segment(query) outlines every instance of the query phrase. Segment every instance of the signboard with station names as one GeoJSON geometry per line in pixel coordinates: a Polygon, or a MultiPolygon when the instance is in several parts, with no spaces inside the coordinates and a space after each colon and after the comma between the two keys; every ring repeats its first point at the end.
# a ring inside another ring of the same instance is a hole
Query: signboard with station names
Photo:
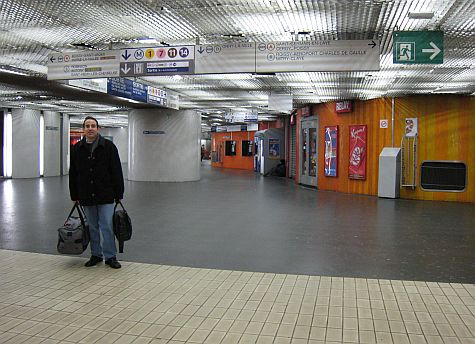
{"type": "Polygon", "coordinates": [[[226,73],[255,73],[255,43],[251,42],[244,42],[242,43],[216,44],[214,45],[199,45],[195,46],[195,74],[201,74],[226,73]]]}
{"type": "Polygon", "coordinates": [[[57,53],[49,55],[47,63],[48,70],[47,75],[47,80],[62,80],[73,79],[96,78],[115,77],[119,76],[119,51],[111,50],[106,50],[102,51],[90,51],[63,53],[57,53]]]}
{"type": "Polygon", "coordinates": [[[380,42],[377,40],[329,40],[327,41],[289,41],[258,43],[256,49],[256,73],[291,72],[334,71],[374,71],[380,69],[380,42]]]}
{"type": "Polygon", "coordinates": [[[380,42],[376,40],[334,40],[330,41],[295,41],[256,43],[241,43],[210,45],[166,46],[143,48],[130,48],[119,50],[110,50],[51,54],[48,58],[48,79],[84,79],[89,78],[149,76],[160,75],[193,74],[250,73],[301,72],[336,71],[372,71],[380,69],[380,42]]]}
{"type": "Polygon", "coordinates": [[[186,74],[194,74],[194,46],[157,46],[159,47],[135,48],[129,48],[120,50],[120,76],[144,76],[163,75],[186,74]]]}

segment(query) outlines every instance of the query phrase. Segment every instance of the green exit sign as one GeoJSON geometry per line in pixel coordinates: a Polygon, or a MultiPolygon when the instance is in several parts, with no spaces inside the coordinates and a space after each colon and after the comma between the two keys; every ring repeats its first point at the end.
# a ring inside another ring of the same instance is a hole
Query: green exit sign
{"type": "Polygon", "coordinates": [[[443,31],[395,31],[393,34],[393,64],[442,64],[443,62],[444,49],[443,44],[443,31]]]}

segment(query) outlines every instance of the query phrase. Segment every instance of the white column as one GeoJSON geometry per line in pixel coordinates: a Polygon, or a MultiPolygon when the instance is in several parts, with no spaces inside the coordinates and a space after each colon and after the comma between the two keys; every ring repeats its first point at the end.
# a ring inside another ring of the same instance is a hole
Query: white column
{"type": "Polygon", "coordinates": [[[62,173],[63,175],[67,175],[69,174],[70,158],[70,124],[69,115],[65,114],[63,114],[62,131],[62,148],[63,146],[62,155],[62,173]]]}
{"type": "Polygon", "coordinates": [[[22,109],[12,109],[12,153],[13,163],[12,178],[32,178],[39,177],[39,138],[40,116],[40,111],[36,110],[26,109],[20,108],[22,109]]]}
{"type": "Polygon", "coordinates": [[[195,181],[200,179],[200,150],[201,118],[199,114],[192,110],[152,109],[137,109],[129,111],[129,147],[128,170],[128,179],[135,181],[151,181],[172,182],[195,181]]]}
{"type": "Polygon", "coordinates": [[[118,149],[120,159],[122,163],[127,163],[128,159],[128,128],[100,128],[100,135],[112,137],[114,143],[118,149]]]}
{"type": "Polygon", "coordinates": [[[60,159],[61,149],[61,139],[60,116],[59,112],[48,111],[44,111],[44,129],[45,127],[44,136],[44,171],[43,175],[46,177],[49,176],[59,176],[61,173],[60,159]]]}

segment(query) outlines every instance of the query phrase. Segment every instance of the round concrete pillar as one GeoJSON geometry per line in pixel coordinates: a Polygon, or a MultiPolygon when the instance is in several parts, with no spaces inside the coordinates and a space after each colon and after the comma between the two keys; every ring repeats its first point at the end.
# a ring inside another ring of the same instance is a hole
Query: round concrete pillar
{"type": "Polygon", "coordinates": [[[129,144],[128,167],[128,179],[134,181],[149,181],[174,182],[195,181],[200,179],[200,150],[201,118],[199,114],[192,110],[152,109],[134,109],[129,112],[129,144]]]}

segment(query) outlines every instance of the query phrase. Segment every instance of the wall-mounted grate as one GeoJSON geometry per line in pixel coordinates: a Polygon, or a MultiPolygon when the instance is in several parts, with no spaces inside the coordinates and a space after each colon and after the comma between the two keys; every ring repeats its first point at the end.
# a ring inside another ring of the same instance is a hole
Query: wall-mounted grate
{"type": "Polygon", "coordinates": [[[428,191],[450,191],[461,192],[465,190],[466,184],[467,169],[465,163],[461,162],[443,161],[427,161],[422,163],[421,168],[421,189],[428,191]]]}

